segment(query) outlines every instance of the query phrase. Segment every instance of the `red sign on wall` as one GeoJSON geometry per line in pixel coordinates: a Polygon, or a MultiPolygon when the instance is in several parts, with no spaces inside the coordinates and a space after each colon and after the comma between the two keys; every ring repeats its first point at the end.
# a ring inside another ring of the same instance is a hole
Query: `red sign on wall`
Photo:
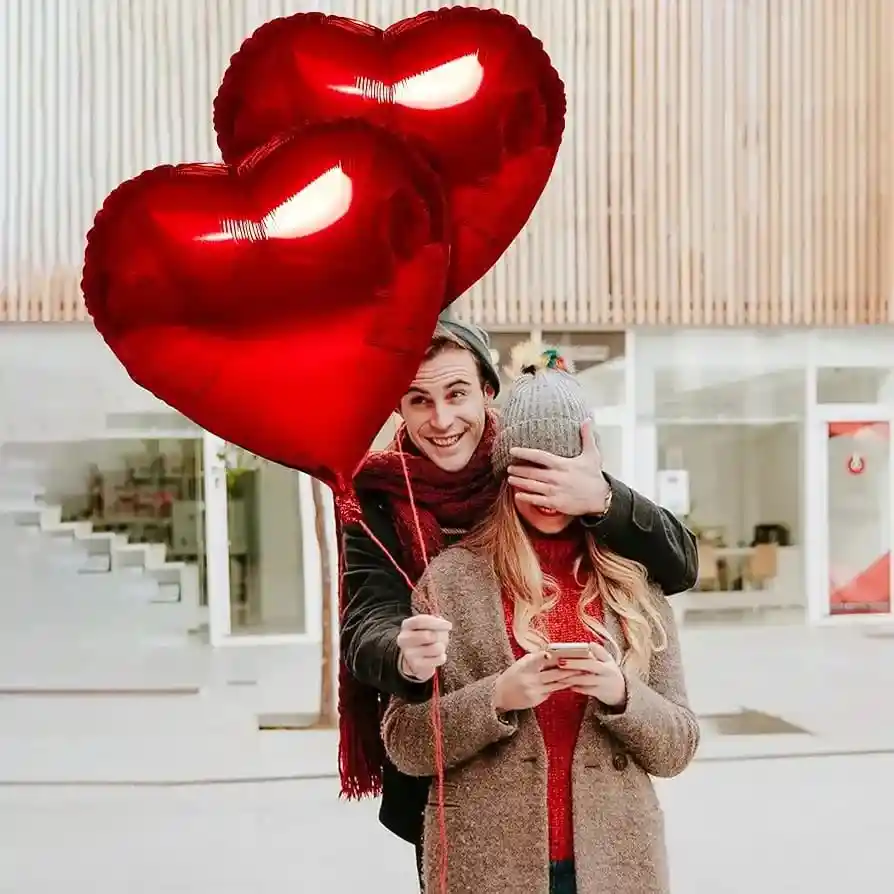
{"type": "Polygon", "coordinates": [[[848,458],[847,467],[848,471],[853,475],[861,475],[865,470],[866,465],[865,460],[860,454],[853,454],[848,458]]]}

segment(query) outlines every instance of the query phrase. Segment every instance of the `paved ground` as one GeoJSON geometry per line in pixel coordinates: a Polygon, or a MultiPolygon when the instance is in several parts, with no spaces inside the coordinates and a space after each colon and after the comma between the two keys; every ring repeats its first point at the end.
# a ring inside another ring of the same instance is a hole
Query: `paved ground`
{"type": "MultiPolygon", "coordinates": [[[[318,690],[319,655],[272,648],[215,653],[196,648],[103,651],[98,643],[78,653],[59,648],[27,649],[18,637],[0,652],[0,894],[45,894],[62,890],[76,894],[238,894],[345,892],[414,892],[412,854],[377,826],[374,805],[341,804],[334,794],[334,736],[329,733],[258,733],[258,711],[308,711],[318,690]],[[40,694],[33,688],[161,685],[170,691],[153,695],[40,694]],[[76,781],[114,782],[118,785],[76,785],[76,781]]],[[[770,629],[692,631],[683,638],[692,703],[702,716],[747,708],[781,717],[809,732],[774,736],[721,736],[707,722],[699,759],[682,778],[659,786],[666,810],[676,894],[840,894],[843,890],[873,894],[891,889],[890,852],[894,822],[894,639],[863,630],[770,629]]]]}
{"type": "MultiPolygon", "coordinates": [[[[298,732],[258,732],[259,713],[312,712],[319,693],[319,647],[238,647],[213,652],[204,646],[154,647],[49,642],[26,650],[21,640],[0,631],[0,782],[140,781],[145,782],[285,778],[333,774],[337,766],[334,734],[298,732]],[[106,688],[134,687],[135,693],[101,693],[106,688]]],[[[784,718],[809,734],[721,736],[705,722],[698,761],[726,760],[746,756],[860,752],[894,750],[894,639],[863,629],[741,628],[685,631],[683,649],[692,704],[700,716],[738,712],[744,708],[784,718]]]]}
{"type": "MultiPolygon", "coordinates": [[[[0,893],[5,894],[47,894],[58,891],[97,894],[246,894],[281,894],[285,892],[367,892],[371,894],[411,894],[414,890],[410,850],[376,827],[373,805],[339,804],[329,781],[154,789],[0,788],[0,893]]],[[[894,790],[894,757],[851,757],[741,762],[698,766],[663,788],[676,894],[837,894],[843,891],[874,893],[890,890],[891,809],[894,790]]]]}

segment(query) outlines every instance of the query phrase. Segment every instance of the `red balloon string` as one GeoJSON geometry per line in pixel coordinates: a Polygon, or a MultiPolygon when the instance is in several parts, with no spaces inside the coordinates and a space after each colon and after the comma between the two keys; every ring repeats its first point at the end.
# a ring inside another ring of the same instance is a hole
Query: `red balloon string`
{"type": "MultiPolygon", "coordinates": [[[[431,702],[431,713],[437,788],[438,819],[440,847],[439,888],[440,894],[447,894],[448,871],[447,834],[444,792],[444,778],[445,774],[442,720],[440,706],[441,697],[439,673],[433,677],[433,690],[431,702]]],[[[419,540],[424,565],[428,567],[428,557],[405,455],[398,440],[398,449],[417,535],[419,540]]],[[[439,613],[437,597],[430,585],[429,590],[429,609],[435,616],[439,613]]]]}
{"type": "MultiPolygon", "coordinates": [[[[448,868],[448,842],[444,796],[444,780],[445,770],[444,761],[442,720],[440,707],[441,695],[439,677],[437,673],[433,679],[433,690],[431,702],[431,715],[433,731],[437,788],[438,819],[440,847],[439,886],[439,894],[447,894],[448,868]]],[[[410,503],[416,529],[420,542],[424,564],[428,565],[428,558],[414,496],[404,453],[398,444],[398,449],[409,496],[410,503]]],[[[415,588],[415,584],[387,548],[361,518],[359,525],[371,540],[380,548],[403,578],[411,590],[415,588]]],[[[433,614],[438,614],[436,595],[430,591],[430,609],[433,614]]]]}

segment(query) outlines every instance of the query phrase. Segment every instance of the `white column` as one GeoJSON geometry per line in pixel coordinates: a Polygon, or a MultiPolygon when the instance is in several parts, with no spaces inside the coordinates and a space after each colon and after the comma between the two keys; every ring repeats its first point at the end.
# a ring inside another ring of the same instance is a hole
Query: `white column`
{"type": "Polygon", "coordinates": [[[206,572],[210,641],[213,646],[220,646],[231,635],[231,621],[228,513],[226,471],[225,462],[219,457],[225,441],[207,432],[203,432],[204,523],[205,527],[206,572]]]}
{"type": "Polygon", "coordinates": [[[657,493],[658,447],[656,426],[654,420],[654,371],[651,364],[641,361],[637,333],[628,330],[625,353],[629,360],[626,388],[626,399],[630,418],[632,469],[630,485],[648,498],[655,501],[657,493]]]}
{"type": "Polygon", "coordinates": [[[813,344],[811,341],[805,384],[804,452],[802,466],[803,521],[802,566],[806,592],[808,623],[816,624],[828,614],[829,563],[827,544],[828,497],[827,440],[825,424],[820,417],[816,401],[817,389],[817,369],[813,344]]]}
{"type": "MultiPolygon", "coordinates": [[[[308,475],[302,473],[299,477],[299,505],[302,552],[302,561],[304,608],[304,633],[314,641],[322,641],[322,594],[321,557],[315,527],[316,522],[311,479],[308,475]]],[[[333,574],[337,574],[337,564],[333,564],[333,574]]],[[[327,487],[324,493],[331,494],[327,487]]],[[[338,618],[337,611],[334,617],[338,618]]]]}
{"type": "Polygon", "coordinates": [[[624,400],[622,408],[622,463],[621,476],[623,481],[633,488],[640,490],[638,481],[636,447],[637,442],[636,431],[636,390],[637,386],[636,353],[636,336],[632,330],[626,330],[625,335],[624,358],[624,400]]]}

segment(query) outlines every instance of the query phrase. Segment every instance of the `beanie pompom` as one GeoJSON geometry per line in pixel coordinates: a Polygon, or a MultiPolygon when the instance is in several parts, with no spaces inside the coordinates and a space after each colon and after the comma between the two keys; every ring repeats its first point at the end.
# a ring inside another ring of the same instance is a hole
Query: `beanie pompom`
{"type": "Polygon", "coordinates": [[[545,346],[539,341],[530,340],[514,346],[511,351],[510,360],[510,366],[505,369],[510,378],[517,378],[523,375],[532,375],[539,370],[552,369],[563,371],[570,374],[574,374],[574,365],[570,358],[565,357],[558,348],[545,346]]]}

